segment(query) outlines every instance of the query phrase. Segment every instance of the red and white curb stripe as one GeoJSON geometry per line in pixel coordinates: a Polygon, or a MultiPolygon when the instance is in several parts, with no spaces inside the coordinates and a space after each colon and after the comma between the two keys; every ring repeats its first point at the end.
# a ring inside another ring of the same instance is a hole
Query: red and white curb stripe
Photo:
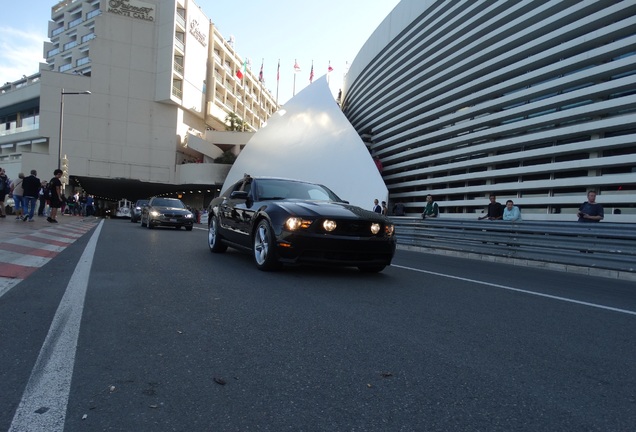
{"type": "Polygon", "coordinates": [[[96,226],[95,220],[88,222],[82,221],[60,225],[54,225],[14,238],[0,242],[0,297],[39,268],[44,265],[87,232],[96,226]]]}

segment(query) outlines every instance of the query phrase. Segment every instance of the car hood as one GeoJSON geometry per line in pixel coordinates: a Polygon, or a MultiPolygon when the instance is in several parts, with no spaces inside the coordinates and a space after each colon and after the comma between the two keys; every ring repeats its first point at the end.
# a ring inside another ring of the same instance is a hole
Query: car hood
{"type": "Polygon", "coordinates": [[[173,207],[159,206],[152,206],[152,210],[153,209],[160,212],[183,213],[183,214],[187,213],[190,213],[190,211],[186,209],[173,207]]]}
{"type": "Polygon", "coordinates": [[[277,202],[277,205],[289,213],[296,216],[303,217],[327,217],[336,219],[339,218],[361,218],[380,221],[386,221],[385,217],[372,211],[363,209],[354,205],[338,202],[291,200],[277,202]]]}

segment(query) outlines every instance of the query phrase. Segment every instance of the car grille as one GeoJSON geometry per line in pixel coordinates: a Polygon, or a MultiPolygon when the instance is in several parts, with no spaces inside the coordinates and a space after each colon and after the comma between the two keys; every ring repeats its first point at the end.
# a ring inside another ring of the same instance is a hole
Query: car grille
{"type": "Polygon", "coordinates": [[[371,235],[370,227],[372,222],[364,221],[336,220],[337,227],[333,234],[345,236],[367,236],[371,235]]]}

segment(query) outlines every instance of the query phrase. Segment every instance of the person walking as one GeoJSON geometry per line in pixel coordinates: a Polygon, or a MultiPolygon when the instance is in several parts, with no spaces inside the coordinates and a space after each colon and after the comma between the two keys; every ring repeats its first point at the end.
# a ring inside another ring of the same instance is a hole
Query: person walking
{"type": "Polygon", "coordinates": [[[11,182],[10,192],[10,196],[12,196],[14,201],[14,212],[16,216],[16,220],[21,219],[23,214],[23,196],[24,192],[23,187],[24,174],[19,172],[18,179],[11,182]]]}
{"type": "Polygon", "coordinates": [[[6,195],[9,194],[10,188],[10,182],[8,178],[4,169],[0,167],[0,218],[6,218],[5,203],[4,205],[6,195]]]}
{"type": "Polygon", "coordinates": [[[62,177],[63,171],[60,169],[56,169],[54,172],[54,177],[49,181],[50,201],[50,216],[46,218],[49,223],[58,223],[57,218],[57,211],[61,208],[63,203],[62,186],[60,179],[62,177]]]}
{"type": "Polygon", "coordinates": [[[23,182],[24,190],[24,214],[23,221],[34,222],[33,218],[36,210],[37,199],[38,199],[41,182],[39,178],[37,178],[37,170],[31,170],[30,175],[25,178],[23,182]]]}
{"type": "Polygon", "coordinates": [[[94,199],[92,195],[90,195],[90,194],[86,196],[85,211],[85,215],[88,217],[93,216],[95,213],[94,203],[94,199]]]}
{"type": "Polygon", "coordinates": [[[45,212],[47,211],[46,206],[49,199],[50,195],[48,188],[48,183],[42,180],[39,192],[39,203],[37,216],[44,216],[45,212]]]}

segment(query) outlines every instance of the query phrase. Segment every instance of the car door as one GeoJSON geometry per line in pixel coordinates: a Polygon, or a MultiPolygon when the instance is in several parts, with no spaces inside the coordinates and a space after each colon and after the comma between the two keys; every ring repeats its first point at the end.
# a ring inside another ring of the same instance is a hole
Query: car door
{"type": "Polygon", "coordinates": [[[251,248],[251,240],[250,236],[255,210],[255,193],[256,188],[255,183],[258,180],[250,179],[250,181],[244,183],[242,190],[247,195],[241,195],[240,197],[236,197],[236,201],[233,214],[235,231],[237,235],[237,242],[251,248]]]}
{"type": "Polygon", "coordinates": [[[240,234],[243,217],[244,212],[248,195],[251,188],[251,184],[242,179],[229,189],[219,205],[217,214],[222,235],[229,241],[247,246],[244,236],[240,234]]]}

